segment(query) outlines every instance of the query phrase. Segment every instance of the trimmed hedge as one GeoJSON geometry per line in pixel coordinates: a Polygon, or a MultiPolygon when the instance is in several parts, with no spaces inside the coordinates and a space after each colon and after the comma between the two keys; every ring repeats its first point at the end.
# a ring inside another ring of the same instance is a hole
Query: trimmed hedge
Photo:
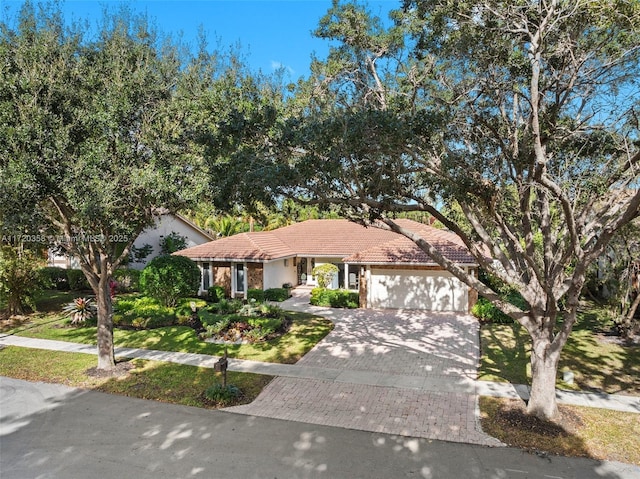
{"type": "Polygon", "coordinates": [[[45,288],[51,288],[60,291],[65,291],[70,290],[67,269],[59,267],[45,267],[40,269],[40,274],[45,288]]]}
{"type": "Polygon", "coordinates": [[[141,272],[142,271],[134,269],[126,268],[114,270],[113,277],[117,284],[117,291],[120,293],[124,293],[139,292],[139,283],[141,272]]]}
{"type": "Polygon", "coordinates": [[[496,307],[488,300],[482,297],[481,296],[472,308],[471,313],[481,321],[487,323],[494,323],[507,324],[513,322],[512,318],[511,318],[496,307]]]}
{"type": "Polygon", "coordinates": [[[67,269],[67,276],[68,280],[69,288],[74,291],[85,290],[90,290],[91,288],[84,274],[81,269],[67,269]]]}
{"type": "MultiPolygon", "coordinates": [[[[472,308],[471,313],[481,321],[487,323],[506,324],[510,324],[514,322],[513,318],[510,317],[499,309],[488,300],[486,298],[480,297],[477,302],[472,308]]],[[[525,311],[527,311],[530,307],[518,292],[511,292],[504,297],[505,300],[525,311]]]]}
{"type": "Polygon", "coordinates": [[[147,295],[157,300],[166,306],[174,306],[180,298],[191,297],[196,295],[200,286],[201,278],[201,273],[196,263],[187,257],[175,255],[166,255],[154,258],[142,271],[139,284],[142,291],[147,295]]]}
{"type": "Polygon", "coordinates": [[[334,290],[321,288],[314,288],[311,293],[310,303],[316,306],[342,308],[349,308],[354,309],[359,307],[359,293],[342,289],[338,289],[334,290]]]}
{"type": "Polygon", "coordinates": [[[255,301],[260,303],[264,302],[265,298],[265,292],[261,289],[249,289],[247,292],[247,299],[250,300],[255,300],[255,301]]]}
{"type": "Polygon", "coordinates": [[[264,291],[264,299],[268,301],[282,302],[289,298],[289,294],[290,288],[271,288],[264,291]]]}
{"type": "Polygon", "coordinates": [[[213,303],[217,303],[224,299],[225,299],[225,291],[224,287],[218,285],[214,285],[208,288],[207,300],[213,303]]]}

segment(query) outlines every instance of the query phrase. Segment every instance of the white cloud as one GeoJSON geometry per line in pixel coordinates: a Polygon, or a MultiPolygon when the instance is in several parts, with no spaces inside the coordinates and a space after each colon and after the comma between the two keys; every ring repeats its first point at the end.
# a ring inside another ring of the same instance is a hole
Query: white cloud
{"type": "Polygon", "coordinates": [[[296,72],[294,70],[292,67],[285,65],[280,62],[273,60],[271,62],[271,66],[272,70],[276,70],[283,69],[292,75],[296,72]]]}

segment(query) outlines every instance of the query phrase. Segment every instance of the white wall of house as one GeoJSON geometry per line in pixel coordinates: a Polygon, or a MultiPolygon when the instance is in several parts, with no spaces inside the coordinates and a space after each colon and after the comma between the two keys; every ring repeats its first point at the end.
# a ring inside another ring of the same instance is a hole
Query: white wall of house
{"type": "Polygon", "coordinates": [[[281,288],[284,283],[290,283],[295,286],[297,279],[297,269],[294,265],[294,258],[288,258],[265,263],[263,266],[263,275],[264,289],[281,288]]]}
{"type": "Polygon", "coordinates": [[[79,269],[80,267],[79,261],[76,257],[65,255],[61,253],[58,253],[52,250],[48,250],[48,266],[53,266],[62,268],[67,269],[79,269]]]}
{"type": "Polygon", "coordinates": [[[159,255],[161,250],[160,243],[163,237],[167,236],[174,232],[186,238],[187,242],[186,248],[209,242],[212,238],[208,236],[184,220],[172,214],[164,214],[156,218],[154,226],[146,229],[139,235],[133,245],[137,248],[141,248],[148,244],[153,248],[152,252],[143,262],[137,263],[132,263],[128,266],[135,269],[143,269],[146,264],[152,259],[159,255]]]}
{"type": "MultiPolygon", "coordinates": [[[[133,262],[127,266],[134,269],[143,269],[145,265],[160,253],[160,242],[163,237],[169,235],[173,232],[185,237],[187,241],[187,248],[212,241],[213,237],[209,236],[194,226],[177,216],[170,214],[164,214],[156,218],[154,226],[145,229],[138,237],[132,245],[138,249],[148,244],[153,248],[151,254],[142,262],[137,263],[133,262]]],[[[53,250],[49,250],[48,257],[48,265],[66,268],[79,268],[79,262],[76,258],[67,256],[57,253],[53,250]]]]}
{"type": "Polygon", "coordinates": [[[374,308],[405,309],[418,309],[436,311],[447,311],[468,312],[468,287],[463,283],[446,271],[377,269],[373,266],[367,276],[369,280],[368,295],[368,306],[374,308]]]}

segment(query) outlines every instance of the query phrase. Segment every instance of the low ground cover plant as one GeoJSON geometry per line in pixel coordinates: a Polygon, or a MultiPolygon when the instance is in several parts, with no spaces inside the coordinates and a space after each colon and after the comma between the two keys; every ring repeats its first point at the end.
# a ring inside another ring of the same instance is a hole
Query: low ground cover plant
{"type": "Polygon", "coordinates": [[[161,302],[153,298],[137,295],[130,295],[117,298],[114,303],[114,313],[113,318],[115,326],[124,329],[152,329],[180,324],[187,324],[192,314],[192,307],[201,308],[206,304],[203,300],[192,298],[179,299],[174,307],[162,305],[161,302]]]}
{"type": "Polygon", "coordinates": [[[246,342],[253,343],[268,340],[286,333],[290,325],[291,321],[280,307],[252,300],[245,304],[237,300],[233,301],[225,300],[209,305],[197,313],[206,331],[200,335],[204,339],[212,339],[222,342],[246,342]]]}

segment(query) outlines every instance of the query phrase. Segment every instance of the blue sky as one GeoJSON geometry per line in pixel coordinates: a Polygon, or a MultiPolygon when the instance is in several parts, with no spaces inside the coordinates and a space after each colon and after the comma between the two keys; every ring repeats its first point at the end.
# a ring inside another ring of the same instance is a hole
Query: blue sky
{"type": "MultiPolygon", "coordinates": [[[[204,28],[210,45],[215,46],[218,39],[223,47],[240,43],[249,63],[253,69],[271,72],[278,66],[284,66],[289,72],[292,80],[308,75],[311,55],[314,51],[322,59],[328,53],[328,42],[312,37],[311,33],[317,26],[319,20],[331,6],[331,0],[140,0],[126,2],[135,10],[147,12],[163,33],[182,33],[185,40],[194,44],[200,25],[204,28]]],[[[118,0],[102,1],[68,0],[62,4],[66,15],[82,18],[99,19],[104,5],[115,6],[122,2],[118,0]]],[[[399,0],[379,0],[365,2],[373,13],[386,18],[388,11],[401,5],[399,0]]],[[[14,15],[23,2],[15,0],[0,0],[0,6],[9,8],[9,13],[14,15]]]]}

